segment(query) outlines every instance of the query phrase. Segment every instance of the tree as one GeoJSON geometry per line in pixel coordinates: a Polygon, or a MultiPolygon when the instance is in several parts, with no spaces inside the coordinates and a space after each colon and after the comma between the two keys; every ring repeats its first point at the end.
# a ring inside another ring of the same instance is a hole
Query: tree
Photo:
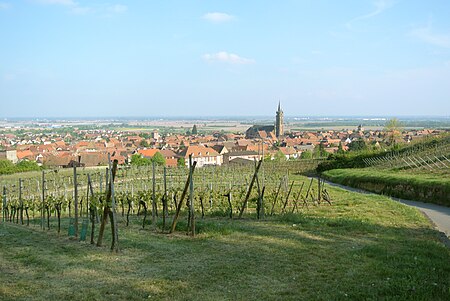
{"type": "Polygon", "coordinates": [[[185,158],[183,157],[179,157],[181,158],[178,158],[177,162],[177,166],[182,167],[186,166],[185,165],[185,158]]]}
{"type": "Polygon", "coordinates": [[[323,143],[322,142],[314,148],[314,151],[313,156],[316,158],[320,158],[329,156],[328,155],[328,154],[325,150],[323,143]]]}
{"type": "Polygon", "coordinates": [[[266,154],[263,159],[264,162],[268,162],[272,161],[272,156],[270,154],[266,154]]]}
{"type": "Polygon", "coordinates": [[[304,151],[303,151],[300,156],[301,159],[312,159],[312,152],[308,150],[304,151]]]}
{"type": "Polygon", "coordinates": [[[151,164],[151,160],[147,158],[143,158],[140,154],[133,154],[131,158],[131,165],[138,166],[142,166],[149,165],[151,164]]]}
{"type": "Polygon", "coordinates": [[[142,140],[141,141],[139,145],[142,147],[149,147],[149,146],[148,142],[144,139],[142,140]]]}
{"type": "Polygon", "coordinates": [[[16,164],[13,164],[11,161],[7,160],[0,160],[0,174],[10,174],[18,172],[32,171],[41,170],[41,168],[37,163],[33,161],[23,160],[16,164]]]}
{"type": "Polygon", "coordinates": [[[0,174],[6,174],[15,172],[15,166],[11,161],[2,159],[1,161],[0,159],[0,174]]]}
{"type": "Polygon", "coordinates": [[[272,161],[278,162],[282,162],[287,161],[287,158],[286,157],[281,150],[280,150],[276,152],[274,156],[274,160],[272,161]]]}
{"type": "Polygon", "coordinates": [[[151,138],[151,134],[146,132],[142,132],[138,135],[141,137],[145,139],[149,139],[151,138]]]}
{"type": "Polygon", "coordinates": [[[33,161],[23,160],[16,164],[16,167],[17,171],[37,171],[41,169],[39,165],[35,162],[33,161]]]}
{"type": "Polygon", "coordinates": [[[165,166],[166,162],[165,158],[164,157],[160,152],[156,152],[154,156],[151,159],[151,161],[160,166],[165,166]]]}
{"type": "Polygon", "coordinates": [[[197,135],[198,134],[197,127],[194,123],[192,130],[192,135],[197,135]]]}
{"type": "Polygon", "coordinates": [[[389,120],[388,120],[385,125],[384,130],[386,133],[385,137],[387,144],[393,146],[394,148],[396,144],[400,141],[401,141],[401,133],[403,129],[401,124],[399,120],[397,118],[393,118],[389,120]]]}
{"type": "Polygon", "coordinates": [[[344,154],[345,152],[343,149],[342,143],[340,140],[339,145],[337,150],[337,154],[344,154]]]}
{"type": "Polygon", "coordinates": [[[353,152],[358,151],[366,150],[367,149],[367,145],[364,139],[360,138],[359,138],[356,140],[351,142],[348,147],[348,150],[353,152]]]}

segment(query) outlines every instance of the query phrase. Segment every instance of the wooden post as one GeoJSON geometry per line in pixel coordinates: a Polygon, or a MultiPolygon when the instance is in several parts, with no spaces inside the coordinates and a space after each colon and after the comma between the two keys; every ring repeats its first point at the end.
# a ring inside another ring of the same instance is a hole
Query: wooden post
{"type": "Polygon", "coordinates": [[[200,199],[201,211],[202,219],[204,219],[205,214],[204,203],[203,201],[205,194],[206,193],[202,192],[199,198],[200,199]]]}
{"type": "Polygon", "coordinates": [[[108,154],[108,159],[110,170],[110,185],[111,197],[110,195],[111,201],[111,208],[109,211],[110,221],[111,225],[112,237],[111,251],[115,251],[116,253],[119,251],[118,238],[118,227],[116,215],[115,191],[114,182],[114,181],[117,169],[118,161],[116,158],[114,161],[112,169],[111,166],[111,157],[109,153],[108,154]]]}
{"type": "Polygon", "coordinates": [[[86,205],[88,209],[87,216],[88,218],[88,215],[91,223],[91,226],[90,243],[94,244],[95,223],[96,211],[96,207],[94,207],[93,202],[94,195],[92,183],[91,178],[89,173],[87,176],[88,181],[87,184],[87,200],[86,205]],[[89,203],[89,193],[91,196],[91,200],[89,203]]]}
{"type": "Polygon", "coordinates": [[[4,224],[7,218],[6,214],[7,200],[7,192],[6,185],[4,185],[3,188],[2,208],[2,221],[4,224]]]}
{"type": "Polygon", "coordinates": [[[264,186],[259,194],[257,204],[257,219],[261,219],[263,217],[264,211],[262,207],[263,203],[263,199],[265,188],[265,186],[264,186]]]}
{"type": "Polygon", "coordinates": [[[294,205],[292,209],[292,212],[293,214],[295,209],[296,211],[296,208],[298,212],[297,205],[298,200],[301,196],[301,194],[304,184],[304,183],[303,181],[300,189],[298,193],[296,198],[294,200],[294,205]]]}
{"type": "MultiPolygon", "coordinates": [[[[102,246],[102,242],[104,233],[104,231],[108,217],[113,218],[115,218],[115,215],[110,216],[111,208],[108,201],[112,201],[112,190],[111,182],[107,182],[106,186],[107,190],[105,204],[104,202],[104,207],[103,214],[98,237],[97,242],[97,246],[102,246]]],[[[112,168],[110,180],[113,182],[116,174],[118,160],[114,160],[114,163],[112,168]]],[[[113,241],[115,244],[114,238],[115,240],[115,235],[113,235],[113,241]]],[[[107,169],[111,171],[111,168],[107,169]]],[[[111,205],[113,204],[112,202],[111,205]]]]}
{"type": "Polygon", "coordinates": [[[232,199],[232,194],[231,189],[228,194],[224,195],[227,196],[228,201],[230,210],[230,219],[234,218],[233,217],[232,199]]]}
{"type": "Polygon", "coordinates": [[[99,186],[100,194],[102,194],[103,190],[103,176],[101,172],[99,174],[99,186]]]}
{"type": "MultiPolygon", "coordinates": [[[[264,166],[262,166],[262,180],[261,184],[264,188],[265,184],[265,177],[264,166]]],[[[261,142],[262,152],[262,156],[261,160],[264,161],[264,139],[262,138],[261,142]]]]}
{"type": "MultiPolygon", "coordinates": [[[[257,219],[260,219],[260,214],[262,199],[262,194],[260,186],[259,179],[258,175],[256,176],[257,190],[258,194],[257,207],[257,219]]],[[[256,168],[256,165],[255,166],[256,168]]]]}
{"type": "Polygon", "coordinates": [[[156,206],[157,208],[156,199],[156,194],[155,190],[156,188],[155,169],[155,163],[156,162],[152,161],[152,224],[154,229],[156,229],[156,222],[157,224],[156,215],[156,206]]]}
{"type": "Polygon", "coordinates": [[[189,158],[189,177],[190,181],[189,186],[189,191],[190,215],[191,219],[190,223],[191,227],[191,235],[195,237],[195,217],[194,200],[193,196],[194,192],[193,172],[192,163],[192,155],[190,155],[189,158]]]}
{"type": "Polygon", "coordinates": [[[448,166],[438,158],[439,157],[433,156],[442,164],[443,164],[445,168],[448,168],[448,166]]]}
{"type": "Polygon", "coordinates": [[[23,185],[22,187],[23,181],[20,177],[19,179],[19,203],[20,209],[19,207],[20,217],[20,222],[22,225],[24,224],[23,219],[23,208],[24,206],[22,196],[22,191],[23,185]]]}
{"type": "Polygon", "coordinates": [[[281,189],[282,183],[283,185],[283,177],[280,181],[280,183],[274,199],[272,206],[270,215],[273,215],[274,213],[274,208],[276,204],[279,193],[281,189]]]}
{"type": "Polygon", "coordinates": [[[239,218],[241,218],[243,214],[245,209],[247,206],[248,200],[250,196],[252,188],[258,173],[260,167],[262,163],[262,160],[260,160],[256,168],[252,179],[250,183],[249,188],[248,190],[242,206],[239,214],[239,218]]]}
{"type": "Polygon", "coordinates": [[[318,202],[320,205],[321,197],[321,178],[319,174],[318,181],[318,202]]]}
{"type": "Polygon", "coordinates": [[[74,195],[74,221],[75,237],[78,237],[78,213],[79,215],[78,208],[78,192],[77,177],[76,166],[74,166],[73,169],[73,173],[74,195]]]}
{"type": "Polygon", "coordinates": [[[313,183],[314,178],[311,178],[311,181],[305,196],[303,203],[303,205],[307,205],[305,206],[309,205],[307,203],[307,199],[309,196],[310,191],[313,183]]]}
{"type": "Polygon", "coordinates": [[[289,197],[290,195],[295,181],[293,181],[288,192],[286,196],[285,202],[283,206],[283,212],[285,212],[286,207],[288,203],[289,197]]]}
{"type": "MultiPolygon", "coordinates": [[[[187,180],[188,181],[186,181],[184,189],[180,199],[178,202],[176,210],[173,221],[171,227],[170,233],[172,233],[174,232],[176,227],[177,221],[182,205],[184,199],[187,193],[188,188],[190,183],[190,178],[191,174],[190,172],[187,180]]],[[[192,167],[192,174],[194,173],[195,167],[197,163],[197,161],[194,161],[192,167]]]]}
{"type": "Polygon", "coordinates": [[[166,167],[164,167],[163,172],[164,190],[164,194],[162,200],[163,204],[163,224],[162,229],[163,233],[165,231],[166,223],[166,215],[168,214],[167,197],[167,190],[166,171],[166,167]]]}
{"type": "Polygon", "coordinates": [[[42,191],[41,208],[41,228],[44,229],[44,211],[45,193],[45,172],[43,169],[42,174],[42,191]]]}
{"type": "MultiPolygon", "coordinates": [[[[64,200],[67,201],[67,186],[65,182],[64,185],[64,200]]],[[[69,221],[71,217],[71,215],[70,200],[68,203],[68,209],[69,221]]]]}

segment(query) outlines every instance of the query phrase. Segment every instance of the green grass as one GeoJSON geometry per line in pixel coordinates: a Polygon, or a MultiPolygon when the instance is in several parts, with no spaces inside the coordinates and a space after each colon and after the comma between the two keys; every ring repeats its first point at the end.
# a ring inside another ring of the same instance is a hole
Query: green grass
{"type": "Polygon", "coordinates": [[[328,179],[337,183],[363,189],[377,193],[384,194],[407,199],[429,202],[447,206],[450,206],[450,178],[445,174],[419,173],[407,173],[403,171],[383,170],[379,170],[371,168],[365,168],[363,169],[338,169],[326,171],[322,174],[328,179]]]}
{"type": "MultiPolygon", "coordinates": [[[[107,247],[100,248],[68,239],[64,233],[59,238],[53,230],[43,231],[35,226],[28,227],[9,224],[0,225],[0,300],[271,300],[450,300],[450,251],[439,240],[439,234],[418,211],[381,196],[363,195],[327,187],[334,201],[333,205],[310,206],[299,213],[268,217],[263,221],[256,221],[251,214],[242,220],[231,220],[211,217],[197,220],[198,236],[192,239],[180,231],[173,236],[140,229],[140,221],[136,217],[128,229],[120,222],[120,254],[111,254],[107,247]]],[[[184,216],[179,229],[186,225],[184,216]]],[[[109,237],[105,237],[105,244],[109,244],[109,237]]]]}

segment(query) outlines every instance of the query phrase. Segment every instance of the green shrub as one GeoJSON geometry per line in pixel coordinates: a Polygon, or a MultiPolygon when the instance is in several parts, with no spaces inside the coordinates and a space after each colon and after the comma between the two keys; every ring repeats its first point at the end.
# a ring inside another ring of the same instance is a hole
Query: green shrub
{"type": "Polygon", "coordinates": [[[11,174],[19,172],[33,171],[40,170],[41,168],[36,162],[30,161],[25,160],[15,164],[8,160],[0,160],[0,174],[11,174]]]}

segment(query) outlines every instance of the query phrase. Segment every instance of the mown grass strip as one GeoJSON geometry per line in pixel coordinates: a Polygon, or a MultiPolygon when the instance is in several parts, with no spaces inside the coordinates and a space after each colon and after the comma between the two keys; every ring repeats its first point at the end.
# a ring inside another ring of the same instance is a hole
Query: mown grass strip
{"type": "Polygon", "coordinates": [[[330,170],[323,173],[324,176],[331,181],[348,186],[364,189],[372,192],[402,198],[433,203],[446,206],[450,206],[450,177],[423,173],[417,174],[410,174],[391,171],[385,171],[368,168],[364,169],[340,169],[330,170]]]}

